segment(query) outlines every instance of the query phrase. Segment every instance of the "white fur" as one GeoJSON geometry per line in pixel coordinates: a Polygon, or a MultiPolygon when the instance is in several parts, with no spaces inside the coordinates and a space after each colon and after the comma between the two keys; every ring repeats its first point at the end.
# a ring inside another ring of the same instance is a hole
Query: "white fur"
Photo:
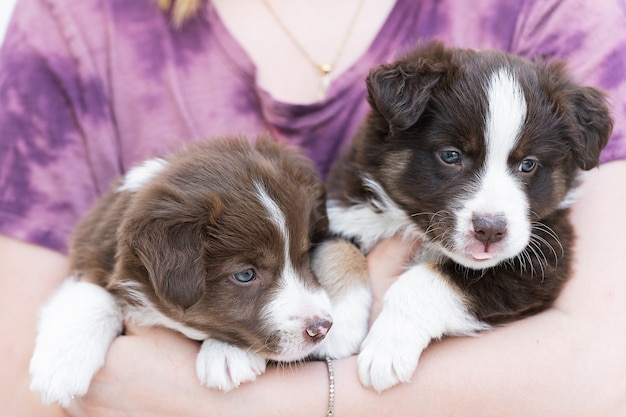
{"type": "Polygon", "coordinates": [[[241,383],[254,381],[258,375],[260,375],[265,371],[266,363],[264,358],[254,353],[215,339],[207,339],[202,344],[196,360],[196,370],[202,384],[224,391],[228,391],[238,387],[241,383]]]}
{"type": "Polygon", "coordinates": [[[92,378],[104,362],[107,350],[113,340],[122,330],[122,311],[111,294],[98,285],[77,281],[73,278],[68,278],[42,309],[34,352],[30,364],[31,383],[30,388],[41,395],[45,403],[55,402],[67,408],[72,397],[85,394],[92,378]]]}
{"type": "Polygon", "coordinates": [[[166,160],[159,158],[153,158],[145,161],[141,164],[129,170],[124,177],[124,181],[117,189],[118,192],[125,191],[134,192],[138,191],[142,188],[155,177],[166,169],[169,163],[166,160]]]}
{"type": "Polygon", "coordinates": [[[518,142],[526,119],[527,107],[522,89],[515,76],[504,67],[491,75],[487,91],[488,110],[485,128],[485,137],[488,155],[488,164],[506,165],[507,158],[518,142]]]}
{"type": "Polygon", "coordinates": [[[458,206],[464,207],[455,213],[456,223],[454,238],[454,247],[450,250],[443,248],[444,253],[458,263],[474,269],[482,269],[491,267],[520,253],[527,245],[530,237],[529,204],[526,194],[520,182],[511,171],[508,164],[508,158],[518,143],[525,122],[527,107],[521,87],[513,74],[504,68],[492,74],[487,90],[488,110],[485,127],[485,135],[487,154],[484,166],[479,175],[479,181],[476,190],[472,190],[471,197],[459,202],[458,206]],[[475,240],[472,220],[475,215],[500,216],[506,219],[507,231],[505,238],[500,242],[491,245],[491,249],[494,253],[490,259],[477,260],[472,257],[472,253],[481,250],[485,246],[475,240]]]}
{"type": "Polygon", "coordinates": [[[452,287],[448,285],[445,279],[431,268],[430,264],[424,263],[412,267],[399,277],[385,294],[383,310],[374,323],[362,345],[358,360],[359,375],[363,384],[380,392],[400,382],[409,381],[415,370],[422,351],[427,347],[431,340],[440,338],[444,335],[472,335],[489,327],[470,314],[461,295],[452,287]]]}
{"type": "Polygon", "coordinates": [[[267,211],[270,219],[280,231],[285,243],[284,252],[287,260],[289,260],[289,234],[284,213],[282,211],[275,202],[269,195],[261,183],[257,181],[254,183],[258,199],[267,211]]]}

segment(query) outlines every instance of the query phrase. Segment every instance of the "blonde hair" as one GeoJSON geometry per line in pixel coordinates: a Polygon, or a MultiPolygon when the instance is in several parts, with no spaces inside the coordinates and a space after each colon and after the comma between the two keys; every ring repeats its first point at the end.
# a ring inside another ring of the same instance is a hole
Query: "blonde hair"
{"type": "Polygon", "coordinates": [[[164,11],[169,12],[171,15],[172,24],[178,28],[186,21],[195,15],[201,7],[202,0],[156,0],[159,8],[164,11]]]}

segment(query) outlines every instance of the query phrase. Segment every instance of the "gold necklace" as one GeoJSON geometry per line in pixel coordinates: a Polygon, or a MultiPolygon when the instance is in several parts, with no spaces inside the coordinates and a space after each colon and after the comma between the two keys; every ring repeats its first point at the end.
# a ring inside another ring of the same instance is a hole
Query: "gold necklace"
{"type": "Polygon", "coordinates": [[[269,0],[261,0],[265,7],[293,44],[300,52],[313,66],[321,75],[321,86],[318,94],[318,98],[324,98],[331,81],[332,76],[332,72],[341,56],[350,37],[365,0],[360,0],[356,7],[348,26],[345,34],[337,50],[333,59],[330,63],[319,64],[295,37],[281,18],[269,2],[269,0]]]}

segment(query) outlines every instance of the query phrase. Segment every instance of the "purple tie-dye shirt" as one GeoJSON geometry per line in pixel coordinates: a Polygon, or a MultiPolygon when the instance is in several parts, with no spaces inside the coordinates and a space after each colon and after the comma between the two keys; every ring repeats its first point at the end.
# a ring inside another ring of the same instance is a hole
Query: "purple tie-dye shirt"
{"type": "Polygon", "coordinates": [[[156,9],[154,0],[22,0],[17,7],[0,56],[0,233],[65,252],[68,237],[77,220],[108,187],[112,180],[139,160],[175,149],[181,142],[224,134],[255,134],[269,130],[289,142],[303,147],[324,175],[367,112],[364,79],[372,66],[392,60],[398,52],[419,40],[438,38],[450,45],[483,49],[498,48],[528,57],[540,55],[567,59],[576,77],[584,83],[604,88],[610,93],[617,127],[602,158],[604,162],[626,157],[626,3],[622,0],[584,1],[548,0],[399,0],[370,48],[351,68],[334,80],[324,101],[304,106],[278,102],[255,84],[255,68],[250,58],[231,36],[211,6],[207,4],[199,15],[179,30],[171,29],[167,16],[156,9]]]}

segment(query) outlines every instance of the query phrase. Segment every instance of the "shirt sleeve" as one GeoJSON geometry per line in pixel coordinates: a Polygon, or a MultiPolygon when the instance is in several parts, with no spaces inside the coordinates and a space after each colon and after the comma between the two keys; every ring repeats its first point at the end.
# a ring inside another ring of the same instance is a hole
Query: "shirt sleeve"
{"type": "Polygon", "coordinates": [[[586,1],[574,0],[527,0],[523,4],[511,48],[511,52],[530,57],[541,56],[551,59],[561,59],[566,61],[569,70],[577,81],[585,85],[598,87],[607,93],[614,122],[614,129],[609,143],[601,155],[601,163],[626,158],[626,3],[622,0],[586,1]]]}
{"type": "Polygon", "coordinates": [[[115,131],[110,111],[106,80],[93,64],[94,48],[87,45],[70,17],[55,6],[54,0],[25,0],[18,2],[0,54],[0,166],[0,233],[63,252],[67,250],[68,238],[76,222],[119,172],[115,131]]]}

